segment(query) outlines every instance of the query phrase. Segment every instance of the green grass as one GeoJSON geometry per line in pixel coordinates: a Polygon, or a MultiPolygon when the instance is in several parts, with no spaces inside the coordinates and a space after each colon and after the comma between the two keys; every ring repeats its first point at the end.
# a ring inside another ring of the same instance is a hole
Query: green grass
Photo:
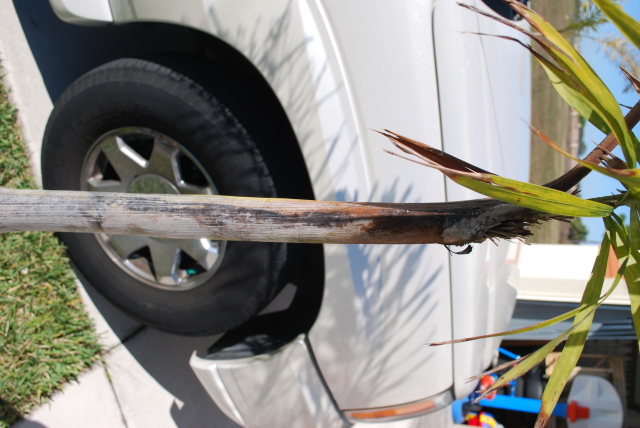
{"type": "MultiPolygon", "coordinates": [[[[52,233],[34,232],[0,234],[0,427],[7,427],[93,364],[99,358],[100,347],[90,321],[83,309],[64,247],[52,233]]],[[[0,80],[0,186],[21,189],[34,188],[34,182],[29,172],[27,157],[16,124],[16,112],[8,102],[7,93],[0,80]]]]}

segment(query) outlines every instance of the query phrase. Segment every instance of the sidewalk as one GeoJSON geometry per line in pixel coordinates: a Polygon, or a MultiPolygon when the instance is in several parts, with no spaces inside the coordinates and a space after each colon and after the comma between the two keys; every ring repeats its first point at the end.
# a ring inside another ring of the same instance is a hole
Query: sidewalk
{"type": "Polygon", "coordinates": [[[120,311],[103,298],[85,281],[79,281],[79,289],[89,315],[93,318],[105,350],[104,363],[81,375],[77,382],[68,383],[61,392],[53,396],[50,404],[45,404],[26,416],[25,420],[14,425],[15,428],[72,428],[76,427],[115,428],[153,427],[158,428],[197,428],[209,426],[224,428],[238,427],[221,413],[200,384],[187,363],[193,351],[204,352],[215,338],[209,337],[192,338],[170,335],[141,325],[120,311]]]}

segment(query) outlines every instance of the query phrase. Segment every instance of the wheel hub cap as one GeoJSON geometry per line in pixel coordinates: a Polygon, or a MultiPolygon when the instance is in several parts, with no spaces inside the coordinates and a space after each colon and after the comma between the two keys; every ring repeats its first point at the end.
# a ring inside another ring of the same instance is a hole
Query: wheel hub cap
{"type": "MultiPolygon", "coordinates": [[[[210,195],[218,193],[210,177],[204,168],[186,148],[167,136],[147,128],[128,127],[114,130],[100,137],[90,150],[83,165],[82,190],[93,191],[168,194],[197,194],[210,195]]],[[[214,274],[221,262],[227,242],[205,239],[170,239],[128,235],[111,235],[102,233],[96,235],[97,240],[112,260],[125,272],[139,281],[156,288],[179,291],[191,289],[203,283],[214,274]]]]}
{"type": "Polygon", "coordinates": [[[153,174],[143,174],[134,179],[128,189],[128,193],[141,193],[164,194],[178,194],[180,193],[176,187],[168,180],[160,176],[153,174]]]}

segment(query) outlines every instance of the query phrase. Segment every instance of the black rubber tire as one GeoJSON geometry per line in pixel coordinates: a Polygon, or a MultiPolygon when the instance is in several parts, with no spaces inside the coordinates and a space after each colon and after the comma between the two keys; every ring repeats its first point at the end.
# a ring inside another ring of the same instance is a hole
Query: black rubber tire
{"type": "MultiPolygon", "coordinates": [[[[311,188],[295,138],[282,110],[264,104],[259,84],[246,84],[216,64],[203,64],[199,59],[166,57],[161,59],[120,59],[94,69],[73,83],[56,103],[46,129],[42,154],[43,181],[45,189],[80,190],[82,165],[89,150],[98,137],[114,129],[127,126],[146,127],[167,135],[187,148],[207,170],[220,194],[238,196],[312,198],[311,188]],[[277,148],[268,142],[268,138],[279,142],[277,148]]],[[[162,290],[137,281],[112,261],[102,248],[93,234],[60,234],[68,248],[71,257],[90,282],[110,301],[145,324],[178,334],[211,334],[225,332],[249,320],[271,301],[283,286],[302,255],[290,245],[274,243],[228,242],[225,255],[217,271],[206,283],[185,291],[162,290]]]]}

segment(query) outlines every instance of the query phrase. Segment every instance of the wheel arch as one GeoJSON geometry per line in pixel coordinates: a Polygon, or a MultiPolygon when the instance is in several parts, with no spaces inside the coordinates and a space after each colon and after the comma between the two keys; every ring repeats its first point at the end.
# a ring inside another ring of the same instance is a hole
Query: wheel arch
{"type": "MultiPolygon", "coordinates": [[[[366,171],[365,129],[357,117],[345,69],[326,17],[318,5],[286,0],[233,2],[192,0],[177,2],[162,0],[109,1],[112,13],[112,22],[108,23],[77,14],[69,17],[71,8],[60,10],[58,4],[77,4],[77,0],[50,0],[52,5],[42,2],[16,2],[15,7],[51,100],[55,101],[72,82],[90,70],[115,59],[144,56],[161,52],[178,53],[226,61],[229,67],[243,72],[257,80],[264,80],[285,112],[301,148],[317,196],[322,199],[341,199],[336,193],[342,187],[349,188],[349,193],[362,193],[363,189],[351,191],[351,178],[343,183],[336,176],[346,163],[355,171],[366,171]],[[339,141],[347,147],[355,143],[357,151],[336,152],[333,145],[339,141]],[[334,159],[327,162],[332,151],[334,159]]],[[[104,4],[105,0],[86,0],[87,4],[104,4]]],[[[369,187],[366,179],[356,187],[369,187]]],[[[88,8],[83,0],[82,9],[88,8]]],[[[368,170],[361,177],[370,175],[368,170]]]]}
{"type": "MultiPolygon", "coordinates": [[[[264,96],[268,97],[270,105],[282,112],[282,118],[293,132],[290,121],[281,103],[262,72],[244,54],[220,38],[199,29],[173,23],[146,20],[142,22],[122,22],[116,25],[83,26],[61,21],[47,3],[16,5],[16,9],[50,97],[54,102],[69,85],[90,70],[113,60],[129,57],[152,58],[159,55],[185,55],[210,61],[222,62],[234,72],[251,80],[264,96]],[[34,22],[38,25],[30,25],[27,21],[34,22]]],[[[321,275],[322,281],[313,280],[313,286],[323,288],[324,276],[322,249],[317,251],[313,251],[313,259],[307,262],[321,267],[313,269],[316,275],[321,275]]],[[[316,315],[311,319],[308,311],[294,311],[306,330],[310,328],[316,315]]],[[[305,198],[314,199],[314,191],[307,172],[308,190],[305,198]]],[[[300,148],[284,144],[281,150],[300,150],[300,148]]],[[[315,304],[319,305],[322,293],[314,293],[315,304]]],[[[274,138],[275,143],[282,145],[287,139],[274,138]]],[[[80,23],[78,19],[74,20],[64,19],[75,24],[80,23]]],[[[304,163],[304,158],[300,154],[300,161],[304,163]]]]}
{"type": "MultiPolygon", "coordinates": [[[[127,20],[120,15],[120,21],[115,21],[116,25],[107,25],[103,22],[76,15],[71,16],[71,8],[61,13],[59,4],[75,3],[58,0],[49,5],[38,1],[15,5],[27,39],[52,102],[56,101],[65,89],[87,72],[108,62],[123,58],[158,58],[169,55],[184,55],[202,61],[204,68],[207,61],[222,64],[232,73],[249,82],[269,107],[269,114],[274,115],[273,109],[293,131],[299,143],[305,132],[295,128],[300,119],[290,116],[296,100],[283,100],[275,88],[282,79],[282,72],[276,72],[273,65],[265,64],[275,62],[257,54],[252,55],[247,44],[237,39],[235,47],[231,29],[218,28],[218,32],[211,29],[207,32],[186,22],[170,22],[169,17],[157,16],[145,16],[134,19],[130,15],[127,20]],[[94,25],[72,25],[80,22],[94,25]]],[[[124,7],[117,0],[112,0],[111,7],[115,11],[124,7]]],[[[274,138],[274,144],[280,144],[287,139],[274,138]]],[[[314,193],[312,188],[306,197],[313,198],[314,193]]],[[[105,0],[91,0],[97,4],[102,4],[105,0]]],[[[294,147],[282,147],[291,151],[294,147]]],[[[239,26],[237,32],[243,32],[239,26]]]]}

